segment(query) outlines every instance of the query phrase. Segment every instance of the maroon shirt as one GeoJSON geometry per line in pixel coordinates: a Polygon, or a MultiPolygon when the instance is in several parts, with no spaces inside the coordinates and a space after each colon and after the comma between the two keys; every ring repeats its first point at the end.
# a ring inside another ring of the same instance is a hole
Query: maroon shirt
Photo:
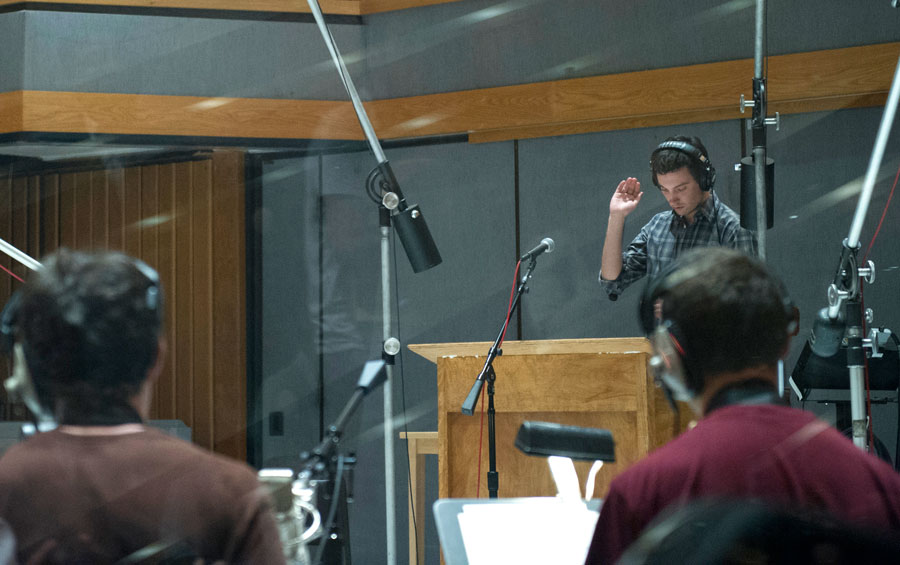
{"type": "Polygon", "coordinates": [[[614,563],[654,517],[668,506],[708,497],[752,497],[784,506],[809,508],[827,512],[840,519],[900,532],[900,475],[884,462],[860,450],[836,430],[807,412],[782,406],[765,404],[727,406],[712,412],[694,428],[654,452],[614,479],[604,501],[586,562],[590,564],[614,563]]]}
{"type": "Polygon", "coordinates": [[[172,544],[170,551],[183,550],[207,560],[234,563],[284,563],[280,541],[265,491],[261,488],[251,467],[206,451],[154,429],[144,430],[120,435],[86,436],[71,435],[58,430],[37,435],[10,448],[0,459],[0,516],[9,523],[17,539],[19,562],[57,563],[74,562],[111,563],[153,544],[172,544]]]}

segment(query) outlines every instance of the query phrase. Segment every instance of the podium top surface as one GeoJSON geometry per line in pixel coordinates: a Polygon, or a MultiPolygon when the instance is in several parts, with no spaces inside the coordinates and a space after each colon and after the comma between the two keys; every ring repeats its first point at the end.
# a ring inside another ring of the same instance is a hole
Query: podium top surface
{"type": "MultiPolygon", "coordinates": [[[[578,354],[593,354],[652,353],[651,345],[645,337],[637,338],[602,338],[539,340],[511,340],[503,342],[502,349],[504,356],[517,355],[578,354]]],[[[455,342],[457,343],[410,344],[407,348],[435,364],[440,358],[456,357],[485,357],[494,342],[455,342]]]]}

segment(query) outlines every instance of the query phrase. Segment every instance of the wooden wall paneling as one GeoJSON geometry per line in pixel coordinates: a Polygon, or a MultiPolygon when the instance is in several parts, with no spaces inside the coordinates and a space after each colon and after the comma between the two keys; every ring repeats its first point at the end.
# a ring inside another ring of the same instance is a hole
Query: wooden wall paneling
{"type": "MultiPolygon", "coordinates": [[[[12,191],[12,176],[10,170],[0,170],[0,237],[7,242],[11,241],[12,191]]],[[[0,299],[5,304],[12,293],[14,286],[14,278],[4,271],[0,276],[0,299]]],[[[12,420],[15,409],[4,388],[0,390],[0,399],[2,399],[2,410],[0,410],[0,418],[12,420]]],[[[6,254],[0,253],[0,264],[5,269],[11,269],[12,260],[6,254]]],[[[2,366],[7,370],[7,374],[11,374],[12,366],[8,357],[4,356],[4,362],[2,366]]]]}
{"type": "Polygon", "coordinates": [[[212,285],[212,199],[211,161],[192,162],[192,209],[191,213],[193,257],[192,272],[193,346],[192,350],[193,362],[192,366],[194,399],[194,432],[195,442],[210,449],[214,449],[214,421],[213,350],[212,285]]]}
{"type": "MultiPolygon", "coordinates": [[[[12,241],[12,191],[13,177],[9,171],[3,171],[0,175],[0,238],[8,242],[12,241]]],[[[0,296],[5,304],[6,300],[11,296],[13,287],[13,278],[4,271],[0,277],[0,296]]],[[[5,254],[0,253],[0,264],[4,269],[11,270],[12,264],[12,259],[5,254]]]]}
{"type": "MultiPolygon", "coordinates": [[[[164,301],[166,312],[164,323],[165,332],[169,339],[174,335],[173,326],[173,313],[169,298],[174,275],[174,257],[176,246],[174,239],[175,234],[174,223],[175,165],[161,165],[159,169],[158,184],[158,237],[157,241],[158,251],[156,268],[164,290],[164,301]]],[[[159,378],[158,393],[159,400],[158,417],[162,419],[177,419],[175,372],[171,354],[166,358],[162,373],[159,378]]]]}
{"type": "Polygon", "coordinates": [[[188,162],[174,164],[175,185],[174,250],[174,276],[168,289],[169,310],[172,320],[172,330],[169,341],[169,348],[171,360],[176,376],[176,418],[182,420],[190,427],[194,428],[194,396],[192,359],[194,314],[192,306],[193,288],[193,279],[191,270],[193,263],[193,241],[191,171],[192,164],[188,162]]]}
{"type": "Polygon", "coordinates": [[[244,154],[236,151],[216,151],[212,157],[212,231],[215,235],[212,241],[212,274],[213,340],[217,345],[213,359],[215,443],[215,451],[246,460],[247,429],[245,280],[246,274],[244,220],[244,154]]]}
{"type": "Polygon", "coordinates": [[[141,209],[140,193],[142,186],[141,175],[143,170],[139,167],[129,167],[124,170],[124,181],[123,224],[123,243],[121,249],[126,253],[135,257],[141,257],[140,219],[141,209]]]}
{"type": "Polygon", "coordinates": [[[59,247],[60,193],[60,176],[56,174],[48,174],[41,177],[41,200],[40,221],[42,242],[39,254],[41,258],[59,247]]]}
{"type": "Polygon", "coordinates": [[[58,222],[59,230],[58,247],[75,247],[75,179],[73,174],[60,174],[58,183],[59,191],[59,220],[58,222]]]}
{"type": "Polygon", "coordinates": [[[125,216],[124,218],[125,201],[130,195],[126,194],[125,177],[125,172],[123,168],[116,168],[107,171],[107,245],[109,249],[121,250],[124,246],[125,216]]]}
{"type": "MultiPolygon", "coordinates": [[[[157,268],[166,291],[166,331],[169,343],[169,357],[158,383],[151,418],[180,419],[191,427],[195,443],[239,459],[246,459],[246,341],[244,219],[244,153],[230,150],[200,161],[79,172],[11,177],[0,170],[0,237],[38,259],[61,244],[75,249],[121,249],[157,268]]],[[[3,255],[0,260],[23,277],[27,269],[3,255]]],[[[8,276],[0,286],[0,298],[6,299],[14,287],[8,276]]]]}
{"type": "Polygon", "coordinates": [[[23,131],[106,134],[169,135],[301,139],[350,139],[363,140],[364,136],[350,102],[340,101],[210,97],[44,91],[21,91],[23,119],[19,122],[0,122],[0,133],[23,131]]]}
{"type": "MultiPolygon", "coordinates": [[[[135,8],[214,10],[218,11],[292,13],[311,13],[307,3],[294,0],[229,0],[29,0],[28,4],[52,4],[57,10],[65,10],[65,6],[70,5],[74,8],[81,6],[109,7],[112,12],[116,7],[135,8]]],[[[324,14],[343,15],[363,15],[396,10],[415,8],[443,3],[456,2],[461,0],[320,0],[320,6],[324,14]]],[[[0,0],[0,6],[22,4],[24,0],[0,0]]]]}
{"type": "MultiPolygon", "coordinates": [[[[44,4],[53,5],[55,10],[65,11],[67,5],[76,8],[87,6],[95,9],[99,7],[109,7],[112,12],[116,7],[127,8],[184,9],[209,10],[296,13],[311,13],[307,3],[294,0],[131,0],[28,0],[28,4],[39,5],[44,4]]],[[[321,8],[324,14],[345,15],[360,15],[360,0],[320,0],[321,8]]],[[[9,6],[23,4],[23,0],[0,0],[0,6],[9,6]]],[[[414,4],[419,3],[425,5],[442,1],[459,1],[455,0],[410,0],[414,4]]]]}
{"type": "Polygon", "coordinates": [[[74,196],[75,208],[74,212],[75,232],[75,248],[85,250],[90,249],[92,244],[92,225],[94,220],[91,207],[92,203],[91,192],[91,172],[77,172],[73,174],[75,178],[74,185],[74,196]]]}
{"type": "Polygon", "coordinates": [[[109,245],[109,239],[108,235],[109,225],[107,188],[107,170],[94,170],[89,173],[90,183],[90,207],[91,211],[90,236],[90,249],[107,249],[109,245]]]}
{"type": "Polygon", "coordinates": [[[41,184],[41,180],[40,176],[35,175],[28,177],[27,198],[27,212],[28,238],[27,249],[24,251],[33,258],[40,260],[43,244],[43,238],[41,226],[41,207],[42,203],[41,184]]]}
{"type": "Polygon", "coordinates": [[[361,15],[365,15],[383,12],[407,9],[460,1],[461,0],[359,0],[359,11],[361,15]]]}
{"type": "MultiPolygon", "coordinates": [[[[139,223],[134,227],[139,234],[141,251],[139,257],[154,269],[157,264],[157,228],[154,221],[158,212],[157,191],[158,165],[140,166],[141,176],[140,195],[139,199],[140,205],[139,223]]],[[[151,418],[159,420],[159,405],[160,401],[159,388],[159,380],[154,383],[153,397],[151,409],[151,418]]]]}
{"type": "MultiPolygon", "coordinates": [[[[8,242],[19,249],[27,252],[28,244],[28,177],[24,176],[18,176],[13,179],[12,190],[12,229],[11,238],[8,242]]],[[[26,279],[28,274],[29,269],[15,260],[12,265],[12,270],[19,278],[26,279]]]]}

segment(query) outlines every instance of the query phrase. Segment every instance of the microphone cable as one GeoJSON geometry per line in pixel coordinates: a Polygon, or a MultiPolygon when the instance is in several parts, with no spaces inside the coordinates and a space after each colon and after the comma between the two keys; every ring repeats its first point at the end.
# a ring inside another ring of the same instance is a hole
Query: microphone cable
{"type": "MultiPolygon", "coordinates": [[[[316,555],[312,562],[315,565],[321,565],[325,548],[328,542],[331,538],[330,534],[333,524],[339,502],[344,469],[344,456],[339,454],[335,476],[335,482],[327,518],[324,524],[323,535],[317,549],[316,555]]],[[[349,544],[349,538],[346,537],[347,532],[343,532],[344,536],[343,543],[349,544]]]]}
{"type": "MultiPolygon", "coordinates": [[[[409,500],[410,516],[412,522],[416,555],[416,564],[418,565],[420,549],[418,545],[418,526],[415,506],[412,502],[414,498],[413,494],[409,442],[408,418],[407,414],[403,351],[402,346],[396,357],[399,358],[399,370],[401,390],[401,407],[403,427],[406,440],[406,447],[407,487],[409,500]]],[[[392,230],[393,238],[392,244],[394,275],[394,303],[397,337],[401,344],[404,343],[402,339],[399,289],[399,277],[397,251],[396,230],[392,230]]],[[[370,175],[371,180],[375,178],[376,167],[370,175]]]]}
{"type": "MultiPolygon", "coordinates": [[[[481,415],[479,433],[479,444],[477,456],[476,493],[476,498],[480,498],[480,484],[483,447],[484,425],[485,404],[484,400],[485,390],[486,389],[482,388],[481,395],[481,415]]],[[[518,277],[522,260],[518,260],[516,266],[513,284],[511,289],[506,318],[500,340],[498,344],[498,349],[502,348],[508,326],[510,321],[512,310],[512,304],[518,282],[518,277]]]]}
{"type": "MultiPolygon", "coordinates": [[[[895,190],[900,179],[900,165],[898,169],[879,221],[861,262],[864,266],[879,234],[893,197],[895,190]]],[[[866,395],[866,403],[867,413],[869,414],[868,439],[869,452],[873,453],[875,448],[874,443],[874,421],[872,417],[871,402],[871,391],[870,386],[868,357],[866,357],[864,367],[866,395]]],[[[860,285],[860,309],[865,312],[864,292],[863,291],[864,285],[860,285]]],[[[867,335],[867,330],[865,316],[862,317],[863,336],[867,335]]],[[[900,398],[898,398],[898,422],[900,422],[900,398]]],[[[900,458],[895,454],[895,460],[900,462],[900,458]]],[[[898,438],[900,438],[900,428],[898,430],[898,438]]],[[[898,468],[896,461],[894,469],[898,468]]],[[[898,439],[898,444],[900,444],[900,439],[898,439]]]]}

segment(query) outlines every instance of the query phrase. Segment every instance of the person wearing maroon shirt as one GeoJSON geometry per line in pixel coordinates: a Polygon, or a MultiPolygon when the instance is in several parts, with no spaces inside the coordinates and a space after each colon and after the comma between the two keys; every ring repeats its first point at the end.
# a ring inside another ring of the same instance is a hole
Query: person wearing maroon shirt
{"type": "Polygon", "coordinates": [[[659,512],[700,499],[753,499],[777,506],[823,513],[848,523],[900,533],[900,477],[888,464],[861,450],[832,427],[807,412],[785,406],[777,396],[777,362],[784,356],[797,322],[796,313],[781,284],[760,261],[733,250],[718,248],[690,252],[647,286],[641,305],[641,321],[654,346],[653,364],[661,381],[676,398],[687,402],[700,420],[695,426],[616,477],[605,497],[586,561],[589,565],[615,562],[659,512]]]}
{"type": "Polygon", "coordinates": [[[0,460],[0,517],[8,523],[16,539],[19,563],[207,562],[280,564],[286,562],[268,496],[250,466],[210,452],[146,426],[154,385],[162,369],[164,352],[162,288],[156,271],[140,261],[115,252],[86,253],[62,249],[48,257],[4,310],[0,327],[14,356],[15,374],[30,373],[35,411],[49,415],[58,426],[10,447],[0,460]]]}

